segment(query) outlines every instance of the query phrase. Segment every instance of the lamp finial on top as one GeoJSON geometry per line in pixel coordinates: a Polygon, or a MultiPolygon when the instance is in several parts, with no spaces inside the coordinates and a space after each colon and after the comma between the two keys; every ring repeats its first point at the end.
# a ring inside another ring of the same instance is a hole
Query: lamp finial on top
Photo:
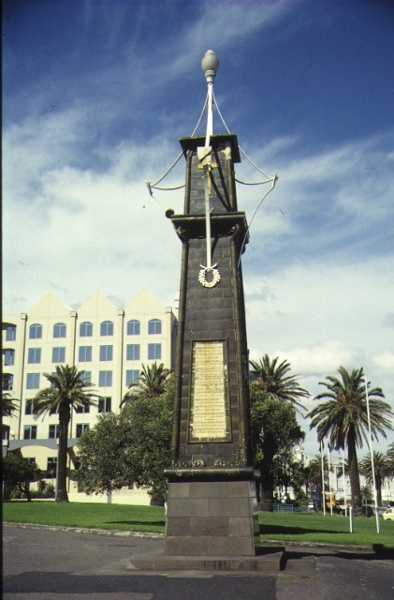
{"type": "Polygon", "coordinates": [[[205,77],[208,84],[213,84],[215,77],[219,67],[219,60],[217,56],[213,50],[207,50],[202,60],[201,65],[205,77]]]}

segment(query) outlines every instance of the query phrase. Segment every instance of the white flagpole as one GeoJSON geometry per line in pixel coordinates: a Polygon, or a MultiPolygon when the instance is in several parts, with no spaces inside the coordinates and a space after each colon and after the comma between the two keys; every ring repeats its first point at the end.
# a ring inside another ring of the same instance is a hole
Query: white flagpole
{"type": "Polygon", "coordinates": [[[322,481],[322,495],[323,507],[323,511],[324,517],[326,514],[325,495],[325,486],[324,467],[324,462],[323,445],[321,441],[320,445],[321,455],[321,461],[322,481]]]}
{"type": "Polygon", "coordinates": [[[364,378],[365,388],[365,392],[367,408],[368,425],[369,437],[369,448],[371,460],[371,464],[373,483],[374,491],[375,509],[376,525],[377,533],[380,534],[380,524],[378,511],[377,496],[376,481],[375,476],[374,457],[372,445],[371,423],[370,420],[369,397],[367,383],[364,378]]]}

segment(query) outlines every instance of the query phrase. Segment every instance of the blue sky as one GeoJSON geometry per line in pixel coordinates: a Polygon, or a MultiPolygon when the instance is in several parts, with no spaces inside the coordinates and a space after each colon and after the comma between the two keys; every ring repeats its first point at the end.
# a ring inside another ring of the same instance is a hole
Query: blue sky
{"type": "MultiPolygon", "coordinates": [[[[321,391],[318,382],[341,366],[363,368],[374,386],[381,385],[389,402],[394,405],[394,253],[393,249],[394,159],[393,5],[390,1],[346,0],[227,1],[221,0],[15,0],[3,3],[3,254],[4,312],[28,311],[47,290],[55,291],[69,306],[76,306],[99,288],[121,307],[146,286],[167,305],[173,305],[179,288],[180,244],[163,212],[170,207],[182,213],[183,191],[148,194],[144,180],[156,181],[179,154],[178,139],[192,133],[205,101],[206,86],[199,62],[208,48],[214,49],[221,62],[215,85],[215,98],[230,130],[236,133],[243,149],[266,173],[279,175],[277,186],[262,204],[251,226],[251,240],[243,259],[249,346],[253,359],[267,353],[288,360],[312,396],[321,391]]],[[[238,204],[250,219],[266,188],[238,186],[238,204]]],[[[245,159],[236,169],[240,180],[259,180],[260,176],[245,159]]],[[[181,160],[165,181],[169,187],[184,182],[184,166],[181,160]]],[[[306,448],[311,454],[317,449],[314,432],[307,435],[306,448]]],[[[224,129],[216,112],[213,131],[220,134],[224,129]]],[[[379,448],[384,451],[388,443],[382,439],[379,448]]]]}

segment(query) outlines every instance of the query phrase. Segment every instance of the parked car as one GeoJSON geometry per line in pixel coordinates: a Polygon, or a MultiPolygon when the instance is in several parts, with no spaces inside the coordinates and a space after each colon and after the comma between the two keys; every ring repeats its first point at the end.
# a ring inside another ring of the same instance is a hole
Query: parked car
{"type": "Polygon", "coordinates": [[[386,520],[394,520],[394,507],[389,507],[391,508],[386,509],[383,514],[383,519],[386,520]]]}

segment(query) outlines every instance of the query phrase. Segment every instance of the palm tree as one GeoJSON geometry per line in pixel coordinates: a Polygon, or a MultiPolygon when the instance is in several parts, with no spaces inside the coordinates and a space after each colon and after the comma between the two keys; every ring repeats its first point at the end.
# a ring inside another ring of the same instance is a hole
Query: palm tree
{"type": "Polygon", "coordinates": [[[251,368],[250,373],[251,385],[259,391],[263,392],[268,399],[272,399],[289,402],[300,408],[305,409],[298,399],[308,397],[310,393],[298,384],[296,375],[289,375],[291,368],[290,364],[285,360],[278,364],[279,357],[275,357],[272,361],[267,354],[261,358],[259,362],[254,361],[250,361],[251,368]]]}
{"type": "Polygon", "coordinates": [[[394,478],[394,442],[392,442],[389,446],[386,455],[388,461],[389,467],[389,479],[394,478]]]}
{"type": "Polygon", "coordinates": [[[156,362],[149,366],[142,365],[142,371],[137,382],[133,383],[129,386],[130,391],[125,394],[122,404],[130,402],[135,394],[142,394],[147,397],[153,398],[159,396],[166,391],[172,371],[166,368],[165,368],[163,363],[157,364],[156,362]]]}
{"type": "Polygon", "coordinates": [[[378,451],[373,451],[373,464],[374,474],[372,470],[371,453],[368,454],[360,463],[360,473],[365,477],[368,484],[373,486],[373,473],[375,476],[377,502],[378,506],[382,506],[382,486],[385,480],[390,478],[390,462],[388,456],[378,451]]]}
{"type": "Polygon", "coordinates": [[[258,490],[261,510],[272,511],[273,492],[275,483],[275,458],[280,451],[301,442],[304,438],[304,434],[296,421],[295,407],[304,408],[299,401],[300,398],[308,397],[309,393],[298,384],[295,375],[289,375],[290,365],[286,360],[278,364],[278,356],[271,360],[269,356],[265,354],[259,362],[249,361],[252,368],[250,372],[251,411],[253,443],[255,450],[255,466],[260,470],[260,485],[258,490]]]}
{"type": "Polygon", "coordinates": [[[99,396],[86,386],[84,375],[84,371],[78,371],[75,366],[63,365],[57,365],[55,374],[43,373],[52,386],[39,391],[33,399],[36,412],[36,417],[55,410],[59,415],[59,437],[57,471],[56,502],[68,502],[68,498],[66,486],[67,472],[67,452],[68,430],[71,417],[71,409],[77,410],[80,407],[85,407],[94,403],[92,398],[99,396]]]}
{"type": "Polygon", "coordinates": [[[16,399],[12,398],[10,394],[6,392],[2,392],[2,417],[8,417],[12,416],[15,411],[19,410],[16,404],[15,403],[16,399]]]}
{"type": "Polygon", "coordinates": [[[324,455],[322,460],[322,454],[316,454],[310,461],[306,468],[307,475],[308,489],[313,488],[315,492],[317,498],[322,499],[321,501],[323,504],[322,493],[323,489],[322,482],[323,484],[322,471],[322,463],[323,461],[324,482],[326,490],[330,491],[329,490],[329,478],[328,463],[327,456],[324,455]]]}
{"type": "MultiPolygon", "coordinates": [[[[327,376],[325,381],[318,383],[326,387],[326,391],[316,396],[314,400],[327,400],[310,411],[308,415],[311,419],[310,429],[316,427],[319,443],[328,438],[329,445],[336,450],[347,448],[348,456],[348,468],[351,490],[351,501],[355,514],[360,514],[362,510],[362,503],[357,455],[357,447],[362,447],[364,441],[368,441],[368,413],[363,369],[355,369],[349,372],[342,365],[338,370],[340,378],[333,376],[327,376]]],[[[369,389],[371,382],[367,383],[370,413],[371,437],[377,441],[378,433],[386,437],[386,429],[392,429],[392,419],[394,415],[390,406],[378,398],[385,398],[380,388],[369,389]]]]}

